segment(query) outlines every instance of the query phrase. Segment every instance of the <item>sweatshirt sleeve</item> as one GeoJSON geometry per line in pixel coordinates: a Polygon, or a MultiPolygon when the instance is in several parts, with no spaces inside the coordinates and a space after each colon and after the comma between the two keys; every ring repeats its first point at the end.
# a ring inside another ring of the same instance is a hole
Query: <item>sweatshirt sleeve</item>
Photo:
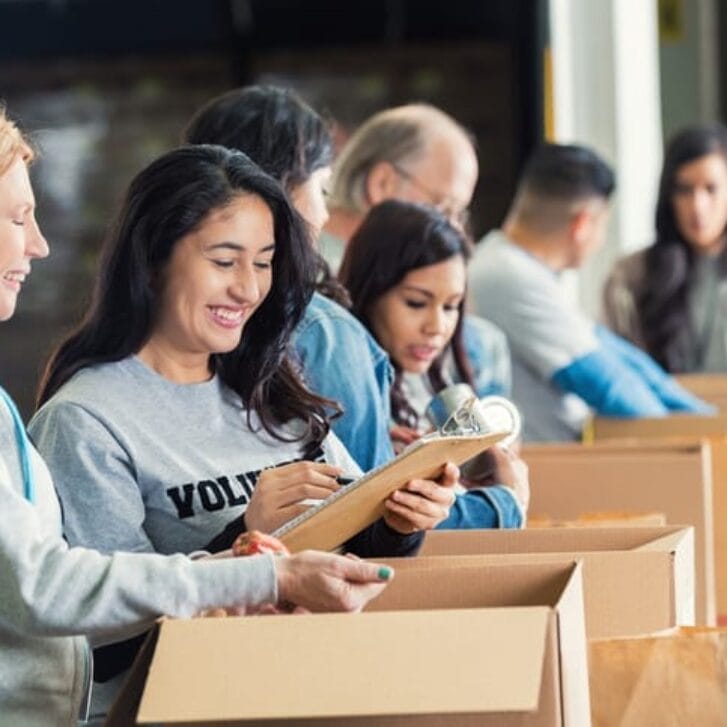
{"type": "Polygon", "coordinates": [[[57,636],[84,634],[99,641],[123,638],[134,633],[162,614],[186,618],[200,610],[216,606],[259,605],[277,600],[275,567],[271,556],[195,562],[182,555],[171,556],[119,553],[109,557],[85,548],[72,548],[40,520],[37,507],[26,500],[10,480],[9,470],[0,458],[0,501],[3,507],[0,522],[0,622],[4,628],[19,633],[57,636]]]}
{"type": "Polygon", "coordinates": [[[62,506],[64,534],[70,544],[91,547],[105,553],[121,550],[127,552],[152,552],[156,550],[144,529],[146,510],[133,464],[133,452],[85,407],[63,400],[45,405],[29,424],[29,435],[53,474],[56,490],[62,506]],[[101,512],[109,516],[98,517],[101,512]]]}

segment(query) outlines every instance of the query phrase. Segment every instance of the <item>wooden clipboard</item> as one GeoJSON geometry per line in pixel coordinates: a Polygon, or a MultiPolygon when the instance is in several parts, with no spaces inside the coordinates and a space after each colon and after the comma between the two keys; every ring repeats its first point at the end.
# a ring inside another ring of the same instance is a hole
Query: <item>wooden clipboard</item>
{"type": "Polygon", "coordinates": [[[367,473],[353,483],[341,489],[316,506],[278,528],[272,535],[281,540],[293,553],[306,549],[333,550],[381,517],[385,511],[383,503],[390,494],[415,478],[431,479],[439,475],[445,463],[461,464],[508,436],[508,430],[483,434],[450,435],[421,439],[408,446],[401,454],[391,461],[367,473]]]}

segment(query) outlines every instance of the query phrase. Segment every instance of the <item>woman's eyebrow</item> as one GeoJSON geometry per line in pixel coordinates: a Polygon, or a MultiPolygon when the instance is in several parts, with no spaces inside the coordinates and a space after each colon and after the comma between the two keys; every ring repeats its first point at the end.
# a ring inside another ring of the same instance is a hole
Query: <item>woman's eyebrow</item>
{"type": "Polygon", "coordinates": [[[229,242],[224,242],[216,243],[208,245],[206,249],[210,251],[222,249],[237,251],[242,251],[246,248],[241,244],[227,241],[229,242]]]}
{"type": "Polygon", "coordinates": [[[434,294],[430,291],[426,289],[411,285],[407,285],[403,287],[405,290],[417,292],[430,298],[434,298],[434,294]]]}
{"type": "MultiPolygon", "coordinates": [[[[225,242],[214,243],[209,245],[205,248],[207,251],[226,250],[231,250],[237,252],[245,251],[247,248],[242,244],[230,241],[223,241],[225,242]]],[[[267,252],[273,251],[275,247],[275,243],[273,242],[258,251],[256,254],[261,254],[267,252]]]]}

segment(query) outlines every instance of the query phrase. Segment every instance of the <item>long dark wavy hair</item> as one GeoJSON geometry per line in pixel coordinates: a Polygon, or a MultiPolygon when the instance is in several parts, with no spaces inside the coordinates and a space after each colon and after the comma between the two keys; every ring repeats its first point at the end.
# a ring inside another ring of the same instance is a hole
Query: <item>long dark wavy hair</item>
{"type": "Polygon", "coordinates": [[[274,222],[275,250],[272,265],[272,284],[268,295],[248,321],[238,346],[233,351],[211,355],[211,369],[242,398],[249,417],[255,411],[267,433],[284,441],[306,441],[306,450],[316,448],[328,432],[327,401],[306,390],[287,354],[288,340],[312,295],[315,265],[304,229],[298,215],[292,210],[280,185],[243,154],[219,146],[203,145],[177,148],[154,161],[134,178],[103,248],[91,306],[85,318],[52,355],[40,384],[38,406],[50,399],[78,370],[100,363],[118,361],[139,351],[152,334],[161,293],[156,284],[178,241],[196,229],[212,211],[222,208],[240,195],[256,195],[270,208],[274,222]],[[300,437],[290,440],[281,435],[280,426],[293,419],[303,420],[307,425],[300,437]]]}
{"type": "MultiPolygon", "coordinates": [[[[688,353],[697,344],[688,313],[688,298],[696,255],[678,228],[673,205],[673,198],[677,173],[684,165],[707,155],[718,153],[727,160],[727,128],[720,124],[706,124],[688,127],[672,138],[666,149],[655,216],[656,240],[646,253],[646,272],[643,288],[636,302],[646,349],[659,363],[672,373],[686,371],[689,359],[688,353]]],[[[720,265],[727,273],[727,254],[722,253],[720,265]]]]}
{"type": "MultiPolygon", "coordinates": [[[[347,245],[338,278],[348,290],[352,301],[351,310],[374,335],[371,317],[374,304],[386,293],[400,283],[410,271],[436,264],[457,255],[462,255],[466,262],[471,255],[472,247],[467,236],[458,230],[438,211],[423,205],[395,200],[389,200],[373,207],[347,245]]],[[[462,334],[464,299],[459,306],[458,322],[449,345],[428,369],[428,376],[434,390],[439,392],[445,385],[443,374],[443,359],[448,349],[452,350],[457,371],[462,380],[473,386],[472,367],[465,350],[462,334]]],[[[401,425],[416,426],[418,416],[402,392],[402,372],[394,361],[395,379],[391,391],[392,417],[401,425]]]]}
{"type": "MultiPolygon", "coordinates": [[[[333,142],[327,121],[291,89],[267,85],[254,85],[229,91],[211,100],[195,113],[183,133],[183,142],[191,144],[217,144],[244,152],[265,171],[279,181],[288,193],[307,181],[316,170],[331,165],[334,154],[333,142]]],[[[317,275],[317,288],[319,292],[347,306],[351,304],[348,295],[332,274],[326,261],[316,253],[317,275]]]]}

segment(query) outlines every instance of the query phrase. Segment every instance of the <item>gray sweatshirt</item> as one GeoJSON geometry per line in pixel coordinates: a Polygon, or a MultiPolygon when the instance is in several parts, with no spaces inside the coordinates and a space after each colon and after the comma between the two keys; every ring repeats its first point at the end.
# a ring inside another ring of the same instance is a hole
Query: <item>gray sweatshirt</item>
{"type": "Polygon", "coordinates": [[[49,471],[36,451],[30,450],[36,490],[34,505],[24,498],[22,474],[12,419],[6,405],[0,401],[0,726],[45,727],[75,725],[89,677],[88,645],[83,633],[99,644],[126,638],[148,628],[161,613],[185,618],[202,609],[220,605],[246,604],[253,605],[276,601],[276,580],[273,560],[270,556],[210,561],[192,561],[184,555],[166,556],[117,553],[110,557],[81,547],[69,548],[61,536],[61,513],[49,471]]]}
{"type": "MultiPolygon", "coordinates": [[[[303,457],[301,442],[284,442],[267,435],[254,417],[251,430],[240,398],[217,377],[199,384],[176,384],[164,378],[134,357],[81,370],[42,407],[29,424],[29,434],[54,475],[64,514],[64,532],[70,543],[110,551],[177,553],[202,549],[245,512],[261,470],[303,457]]],[[[361,471],[337,438],[331,433],[324,442],[318,458],[343,466],[345,473],[356,475],[361,471]]],[[[293,422],[284,433],[291,435],[303,424],[293,422]]]]}

